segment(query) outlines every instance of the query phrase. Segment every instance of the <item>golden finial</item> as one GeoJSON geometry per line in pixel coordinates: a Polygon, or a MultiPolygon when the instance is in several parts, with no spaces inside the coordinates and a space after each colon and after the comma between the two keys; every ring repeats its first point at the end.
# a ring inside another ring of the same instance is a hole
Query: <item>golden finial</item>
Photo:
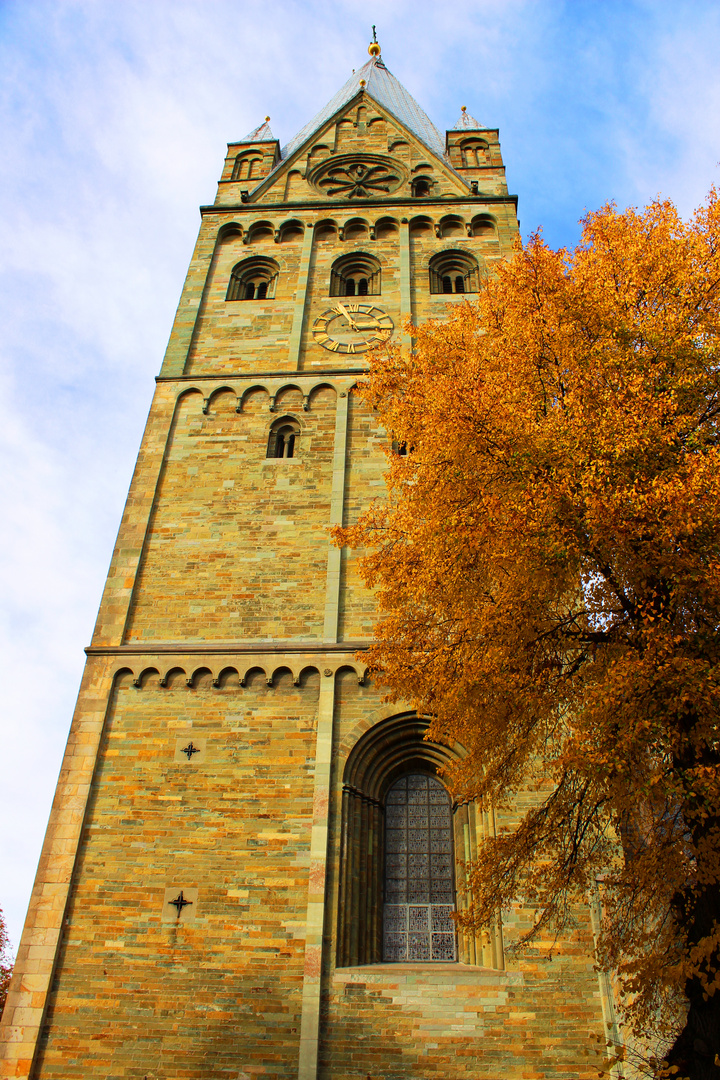
{"type": "Polygon", "coordinates": [[[271,118],[269,115],[265,117],[265,122],[269,122],[271,118]]]}
{"type": "Polygon", "coordinates": [[[372,26],[373,36],[373,40],[369,46],[368,51],[371,57],[375,57],[380,56],[381,52],[381,48],[377,41],[376,33],[376,29],[375,25],[372,26]]]}
{"type": "Polygon", "coordinates": [[[467,110],[467,107],[463,105],[461,108],[461,110],[464,114],[467,110]]]}
{"type": "Polygon", "coordinates": [[[363,88],[366,86],[366,81],[365,79],[361,79],[360,82],[360,87],[363,88]]]}

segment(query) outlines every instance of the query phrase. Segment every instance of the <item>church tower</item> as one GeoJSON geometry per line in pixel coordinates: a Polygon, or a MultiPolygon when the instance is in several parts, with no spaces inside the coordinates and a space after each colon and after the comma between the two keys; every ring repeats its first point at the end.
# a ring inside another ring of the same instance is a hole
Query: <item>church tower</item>
{"type": "Polygon", "coordinates": [[[375,42],[369,60],[282,150],[266,121],[228,149],[215,202],[202,208],[202,223],[156,388],[97,620],[3,1022],[3,1077],[278,1080],[381,1080],[591,1077],[598,1069],[586,1052],[590,1035],[607,1036],[612,1019],[607,987],[593,970],[591,913],[580,913],[574,936],[557,942],[552,955],[513,955],[511,947],[534,914],[520,903],[476,936],[456,932],[452,912],[466,905],[465,868],[482,836],[513,822],[513,814],[452,803],[437,771],[464,751],[424,741],[427,724],[408,707],[386,705],[359,657],[373,635],[374,599],[361,585],[355,554],[332,546],[329,527],[350,522],[381,493],[391,437],[352,393],[370,347],[407,340],[405,320],[443,319],[449,305],[466,303],[498,261],[509,257],[518,229],[515,197],[509,196],[497,132],[463,113],[444,137],[385,65],[375,42]]]}

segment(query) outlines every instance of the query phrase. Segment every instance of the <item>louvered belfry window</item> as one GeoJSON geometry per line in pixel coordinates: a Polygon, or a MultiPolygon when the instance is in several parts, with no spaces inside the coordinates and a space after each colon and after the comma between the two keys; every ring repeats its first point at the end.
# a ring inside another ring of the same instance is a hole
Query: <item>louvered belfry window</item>
{"type": "Polygon", "coordinates": [[[383,920],[383,959],[388,962],[454,962],[456,958],[456,936],[452,913],[455,908],[453,861],[452,815],[449,797],[441,783],[434,777],[423,774],[410,774],[397,781],[388,792],[385,808],[385,890],[383,920]]]}

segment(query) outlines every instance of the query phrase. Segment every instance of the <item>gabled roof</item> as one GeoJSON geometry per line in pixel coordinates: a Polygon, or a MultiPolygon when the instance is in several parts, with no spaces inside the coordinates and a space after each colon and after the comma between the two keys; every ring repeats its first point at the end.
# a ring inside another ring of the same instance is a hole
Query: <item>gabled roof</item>
{"type": "Polygon", "coordinates": [[[444,142],[438,130],[412,96],[385,66],[380,56],[373,56],[363,67],[354,72],[344,85],[328,103],[281,151],[281,159],[287,159],[337,112],[361,91],[361,80],[365,81],[364,88],[370,96],[412,132],[438,157],[444,158],[444,142]]]}

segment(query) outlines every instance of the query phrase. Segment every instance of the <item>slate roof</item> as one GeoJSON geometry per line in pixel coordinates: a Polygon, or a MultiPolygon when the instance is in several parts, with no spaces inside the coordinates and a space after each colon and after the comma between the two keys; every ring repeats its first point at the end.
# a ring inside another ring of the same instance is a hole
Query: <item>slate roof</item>
{"type": "Polygon", "coordinates": [[[453,129],[451,130],[462,130],[466,129],[479,130],[483,130],[482,125],[469,113],[463,105],[461,114],[453,129]]]}
{"type": "Polygon", "coordinates": [[[365,80],[365,89],[370,96],[415,134],[428,148],[440,158],[444,157],[444,141],[436,127],[415,100],[383,63],[379,56],[372,58],[362,67],[353,73],[344,85],[327,104],[281,151],[282,160],[287,159],[328,120],[361,90],[360,81],[365,80]]]}
{"type": "Polygon", "coordinates": [[[251,143],[269,141],[277,141],[270,128],[269,124],[267,120],[252,131],[243,139],[239,142],[251,143]]]}

